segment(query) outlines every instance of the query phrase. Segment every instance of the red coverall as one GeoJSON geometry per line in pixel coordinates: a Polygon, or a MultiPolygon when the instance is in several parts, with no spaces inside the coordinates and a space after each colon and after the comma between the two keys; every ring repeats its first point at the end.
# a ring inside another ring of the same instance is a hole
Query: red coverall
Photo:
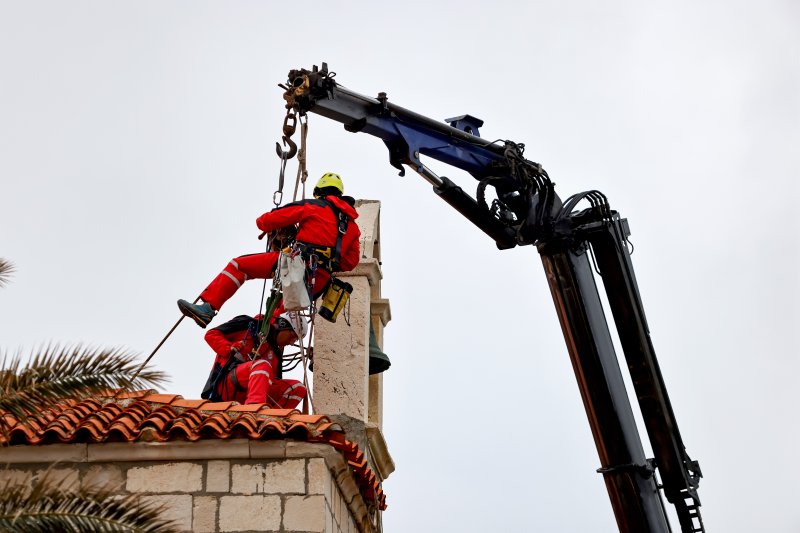
{"type": "MultiPolygon", "coordinates": [[[[300,381],[288,379],[275,379],[280,361],[266,341],[259,350],[260,356],[251,361],[246,359],[238,365],[225,376],[221,377],[217,386],[217,391],[224,401],[235,401],[245,404],[269,404],[274,407],[292,409],[296,407],[306,395],[306,389],[300,381]]],[[[224,366],[231,357],[235,357],[231,350],[235,343],[244,340],[245,346],[240,353],[249,353],[253,347],[252,337],[248,333],[249,326],[255,319],[245,315],[240,315],[216,328],[209,330],[204,338],[216,353],[215,363],[224,366]]]]}
{"type": "MultiPolygon", "coordinates": [[[[296,240],[300,242],[323,247],[334,247],[337,241],[338,229],[337,219],[331,207],[319,205],[316,200],[302,200],[275,209],[258,217],[255,224],[263,231],[269,232],[294,224],[299,224],[296,240]]],[[[272,277],[279,257],[279,252],[265,252],[235,257],[199,296],[218,311],[246,280],[255,278],[262,279],[272,277]]],[[[327,196],[323,198],[329,201],[348,216],[349,220],[346,232],[343,237],[341,246],[340,271],[349,271],[356,267],[360,259],[360,249],[359,244],[360,232],[355,221],[358,215],[355,209],[344,199],[334,196],[327,196]]],[[[330,280],[330,273],[320,267],[315,274],[312,298],[318,297],[330,280]]]]}

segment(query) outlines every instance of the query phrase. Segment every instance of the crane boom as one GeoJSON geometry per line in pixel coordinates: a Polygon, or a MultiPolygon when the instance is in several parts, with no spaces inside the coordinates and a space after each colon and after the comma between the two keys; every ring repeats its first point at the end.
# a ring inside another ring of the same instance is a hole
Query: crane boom
{"type": "Polygon", "coordinates": [[[372,99],[339,85],[325,63],[319,68],[291,70],[283,87],[287,110],[302,114],[311,112],[342,123],[347,131],[367,133],[382,139],[389,151],[390,163],[403,174],[406,165],[432,184],[434,192],[492,238],[501,250],[520,245],[535,245],[541,257],[599,455],[603,475],[620,532],[667,533],[671,530],[659,489],[675,507],[682,532],[704,532],[697,491],[702,471],[685,450],[651,340],[628,248],[629,225],[598,191],[582,192],[562,202],[542,166],[523,158],[524,145],[510,141],[488,142],[478,134],[483,122],[469,115],[451,118],[447,125],[391,103],[384,92],[372,99]],[[595,280],[595,268],[601,276],[654,456],[646,458],[595,280]],[[437,175],[420,160],[422,154],[467,172],[478,181],[475,199],[446,177],[437,175]],[[497,195],[490,206],[485,199],[485,188],[492,187],[497,195]],[[591,204],[587,209],[575,211],[580,202],[591,204]]]}

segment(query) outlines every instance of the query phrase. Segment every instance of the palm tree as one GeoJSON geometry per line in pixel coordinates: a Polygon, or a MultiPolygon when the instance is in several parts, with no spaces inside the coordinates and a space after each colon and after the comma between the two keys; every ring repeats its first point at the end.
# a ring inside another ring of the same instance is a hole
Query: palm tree
{"type": "Polygon", "coordinates": [[[14,265],[8,261],[0,257],[0,287],[5,286],[10,278],[11,274],[15,271],[14,265]]]}
{"type": "MultiPolygon", "coordinates": [[[[119,349],[104,350],[79,346],[63,347],[56,345],[42,348],[24,363],[20,353],[10,357],[4,354],[0,358],[0,416],[0,427],[0,463],[2,459],[2,446],[8,444],[8,431],[18,423],[24,423],[53,405],[80,400],[115,388],[132,389],[150,388],[164,382],[167,378],[163,373],[139,367],[133,354],[119,349]]],[[[79,488],[63,483],[55,483],[45,475],[31,487],[8,481],[5,487],[0,487],[0,531],[41,532],[59,531],[82,532],[107,531],[161,533],[175,530],[171,523],[159,518],[160,507],[140,502],[137,496],[112,496],[107,488],[79,488]]],[[[15,268],[9,261],[0,258],[0,287],[6,285],[15,268]]]]}
{"type": "Polygon", "coordinates": [[[164,533],[174,531],[172,525],[158,516],[160,509],[152,505],[142,503],[136,495],[114,496],[108,490],[95,488],[83,489],[54,485],[45,476],[32,487],[10,483],[0,489],[0,531],[35,533],[49,533],[55,531],[94,533],[99,531],[120,532],[164,533]]]}
{"type": "MultiPolygon", "coordinates": [[[[3,355],[0,359],[0,412],[6,412],[20,422],[24,422],[55,404],[81,400],[106,393],[111,389],[149,389],[166,381],[166,376],[161,372],[144,369],[137,374],[140,365],[135,361],[135,355],[120,349],[106,349],[86,348],[81,346],[63,347],[56,345],[43,348],[30,356],[25,364],[20,354],[10,357],[3,355]]],[[[0,437],[4,436],[15,422],[5,418],[0,418],[0,437]]]]}

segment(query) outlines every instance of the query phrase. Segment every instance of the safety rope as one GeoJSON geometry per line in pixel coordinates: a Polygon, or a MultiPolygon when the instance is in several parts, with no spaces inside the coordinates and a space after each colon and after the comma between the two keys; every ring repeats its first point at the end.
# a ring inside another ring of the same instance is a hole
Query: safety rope
{"type": "Polygon", "coordinates": [[[309,414],[309,406],[312,413],[316,412],[313,401],[308,373],[309,359],[309,354],[313,353],[312,348],[316,310],[316,299],[313,298],[318,262],[316,256],[312,255],[309,259],[311,272],[307,284],[307,290],[312,297],[308,312],[310,323],[308,337],[308,349],[303,344],[304,339],[299,339],[300,348],[301,352],[300,357],[303,367],[303,383],[307,391],[307,398],[304,399],[302,411],[305,414],[309,414]]]}
{"type": "MultiPolygon", "coordinates": [[[[290,138],[296,131],[297,115],[290,107],[284,119],[282,140],[284,145],[289,147],[288,151],[282,150],[280,144],[276,142],[276,152],[281,161],[279,174],[278,187],[273,196],[273,202],[277,208],[282,201],[286,166],[288,160],[297,155],[298,159],[298,164],[292,201],[298,201],[298,192],[302,192],[302,199],[306,198],[306,189],[305,185],[308,177],[307,164],[307,151],[308,117],[305,113],[300,115],[300,149],[290,138]]],[[[303,384],[306,389],[306,396],[303,401],[303,413],[308,415],[309,407],[314,411],[313,401],[308,376],[308,361],[312,343],[316,306],[313,300],[308,311],[310,324],[308,339],[308,348],[304,344],[304,339],[298,337],[298,344],[300,349],[299,358],[303,365],[303,384]]],[[[273,287],[264,312],[264,323],[260,329],[263,339],[268,332],[274,311],[280,299],[272,298],[280,293],[279,273],[273,274],[273,287]]],[[[316,274],[316,262],[312,258],[310,281],[308,288],[311,294],[316,274]]],[[[264,304],[264,298],[266,291],[266,278],[259,308],[264,304]]],[[[304,320],[305,316],[298,311],[299,320],[304,320]]],[[[296,363],[285,371],[293,370],[297,365],[296,363]]]]}
{"type": "MultiPolygon", "coordinates": [[[[115,398],[121,393],[128,389],[149,362],[160,348],[172,334],[185,317],[183,314],[181,316],[151,353],[137,370],[133,376],[128,382],[128,386],[120,388],[115,395],[115,398]]],[[[199,295],[191,304],[196,304],[200,299],[199,295]]]]}
{"type": "Polygon", "coordinates": [[[297,154],[298,160],[298,166],[296,180],[293,197],[293,201],[297,201],[297,197],[299,186],[302,182],[302,199],[305,199],[306,195],[305,183],[308,177],[307,164],[307,149],[308,119],[307,115],[301,115],[300,119],[301,131],[301,142],[299,150],[297,154]]]}
{"type": "Polygon", "coordinates": [[[306,397],[303,402],[303,406],[302,410],[303,414],[317,413],[314,403],[308,376],[308,353],[310,353],[314,332],[314,318],[316,314],[314,310],[315,305],[312,301],[312,306],[310,312],[310,323],[308,338],[309,351],[305,351],[302,338],[299,343],[301,351],[301,359],[303,366],[303,384],[306,389],[306,397]]]}

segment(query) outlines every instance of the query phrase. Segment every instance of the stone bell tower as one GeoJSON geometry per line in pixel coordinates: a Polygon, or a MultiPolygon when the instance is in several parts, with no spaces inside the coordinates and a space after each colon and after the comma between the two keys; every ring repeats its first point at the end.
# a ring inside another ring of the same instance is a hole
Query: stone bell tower
{"type": "Polygon", "coordinates": [[[342,316],[347,310],[343,311],[335,323],[318,320],[314,351],[314,378],[313,395],[315,412],[326,414],[346,429],[349,438],[367,450],[370,461],[382,480],[394,471],[394,464],[388,452],[382,431],[383,405],[383,372],[369,375],[370,359],[370,327],[374,333],[373,349],[382,349],[384,328],[391,318],[389,300],[381,297],[380,202],[375,200],[358,200],[356,206],[359,216],[357,221],[361,234],[361,260],[354,270],[335,275],[353,286],[349,307],[348,320],[342,316]]]}

